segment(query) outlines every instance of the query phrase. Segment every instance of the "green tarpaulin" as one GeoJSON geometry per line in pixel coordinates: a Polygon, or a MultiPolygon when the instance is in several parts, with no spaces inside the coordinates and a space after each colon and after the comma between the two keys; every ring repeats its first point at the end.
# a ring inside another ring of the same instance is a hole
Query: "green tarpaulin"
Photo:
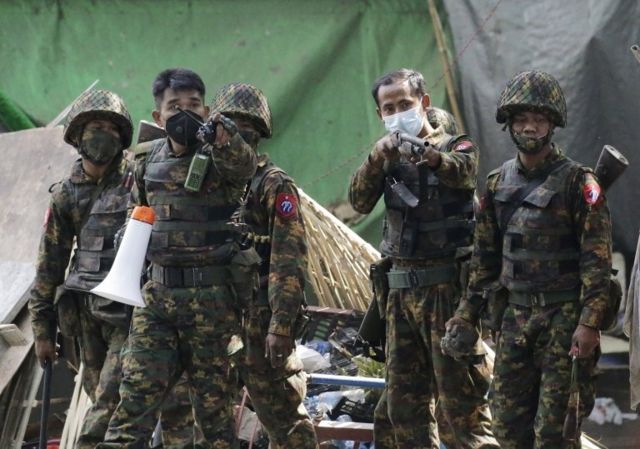
{"type": "MultiPolygon", "coordinates": [[[[136,1],[24,0],[0,3],[0,90],[36,119],[46,122],[51,120],[94,80],[101,79],[97,87],[113,90],[125,98],[136,124],[140,119],[149,119],[152,108],[151,83],[157,72],[172,66],[190,67],[200,74],[207,85],[207,103],[219,86],[232,81],[250,82],[260,87],[268,96],[274,116],[274,137],[261,147],[294,177],[302,188],[324,205],[345,201],[349,176],[366,155],[372,144],[383,132],[370,92],[372,82],[385,71],[401,67],[412,67],[424,72],[434,105],[442,105],[444,98],[443,68],[437,51],[427,0],[302,0],[136,1]]],[[[380,236],[379,207],[357,230],[376,245],[380,236]]]]}

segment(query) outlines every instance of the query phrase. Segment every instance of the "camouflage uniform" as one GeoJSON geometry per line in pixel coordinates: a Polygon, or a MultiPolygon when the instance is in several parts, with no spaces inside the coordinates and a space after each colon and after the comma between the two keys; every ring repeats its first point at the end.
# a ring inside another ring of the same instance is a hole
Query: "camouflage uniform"
{"type": "MultiPolygon", "coordinates": [[[[260,270],[260,289],[257,299],[250,303],[244,318],[244,338],[245,350],[238,361],[241,375],[259,419],[267,431],[273,448],[312,449],[318,447],[313,425],[302,403],[306,393],[306,381],[300,360],[293,351],[282,367],[273,368],[269,358],[265,357],[265,343],[268,332],[294,339],[297,321],[303,305],[304,274],[306,267],[306,245],[304,224],[300,213],[298,192],[293,180],[264,154],[258,157],[258,168],[250,184],[245,213],[245,222],[253,228],[249,237],[262,259],[260,270]]],[[[210,110],[231,116],[244,116],[252,122],[263,138],[271,137],[271,115],[266,98],[256,87],[247,84],[235,83],[220,88],[210,110]]]]}
{"type": "Polygon", "coordinates": [[[459,362],[441,353],[440,342],[445,333],[445,323],[453,314],[461,291],[455,257],[456,249],[471,244],[472,204],[477,168],[477,149],[468,137],[461,135],[455,137],[447,135],[440,126],[427,138],[440,152],[442,161],[438,169],[432,170],[422,163],[413,165],[402,156],[398,161],[378,166],[368,158],[353,176],[350,188],[350,201],[356,211],[369,214],[383,193],[386,207],[382,253],[392,258],[393,266],[388,275],[390,289],[384,313],[386,318],[386,389],[375,411],[376,424],[381,423],[381,433],[375,430],[376,446],[403,448],[439,448],[439,440],[435,415],[435,398],[454,434],[455,446],[465,448],[498,447],[490,431],[491,419],[485,394],[488,389],[490,375],[482,348],[478,340],[476,354],[471,361],[459,362]],[[404,184],[422,202],[412,210],[390,187],[397,181],[404,184]],[[391,442],[387,414],[395,435],[395,445],[391,442]]]}
{"type": "MultiPolygon", "coordinates": [[[[517,157],[488,175],[487,188],[477,220],[468,298],[462,301],[456,315],[471,322],[476,321],[488,295],[482,293],[494,290],[496,281],[508,291],[508,300],[499,335],[492,392],[493,429],[503,448],[577,448],[581,443],[562,441],[562,431],[569,397],[572,335],[579,323],[597,329],[608,306],[608,281],[611,263],[611,226],[608,208],[603,195],[596,199],[588,193],[598,186],[591,172],[565,156],[557,145],[552,144],[552,149],[544,161],[532,169],[526,169],[517,157]],[[539,180],[522,200],[516,201],[517,196],[523,196],[523,185],[539,180]],[[515,206],[510,218],[506,211],[515,206]]],[[[512,80],[501,101],[497,119],[504,123],[516,109],[514,105],[523,105],[526,109],[546,113],[555,125],[563,127],[566,122],[566,109],[560,88],[550,76],[541,72],[525,72],[512,80]]],[[[594,403],[594,371],[599,350],[592,357],[579,359],[580,401],[580,417],[588,415],[594,403]]]]}
{"type": "Polygon", "coordinates": [[[185,370],[188,376],[194,412],[204,435],[203,447],[221,449],[235,447],[232,420],[232,402],[234,380],[230,369],[227,348],[232,336],[240,333],[240,316],[244,301],[254,295],[257,288],[256,264],[259,258],[237,248],[237,226],[231,218],[241,202],[245,186],[255,171],[255,154],[236,133],[226,148],[210,148],[213,162],[198,193],[186,191],[184,184],[192,158],[199,148],[192,148],[179,156],[173,152],[169,139],[155,141],[145,161],[136,167],[132,205],[150,205],[154,210],[156,217],[147,254],[150,279],[143,288],[143,296],[147,307],[134,309],[128,344],[123,352],[123,378],[120,390],[121,400],[111,420],[102,448],[141,448],[151,435],[163,398],[185,370]]]}
{"type": "MultiPolygon", "coordinates": [[[[92,448],[103,438],[110,417],[119,399],[117,392],[120,379],[120,350],[127,337],[131,308],[87,293],[105,278],[114,260],[113,236],[125,221],[130,190],[133,180],[132,166],[120,156],[116,156],[99,184],[84,172],[81,158],[74,163],[69,177],[52,187],[52,194],[39,250],[36,279],[29,303],[35,338],[49,340],[58,322],[64,330],[67,323],[78,323],[66,335],[78,338],[84,370],[83,386],[93,403],[83,422],[76,448],[92,448]],[[57,287],[63,284],[67,290],[59,306],[57,317],[54,298],[57,287]],[[75,240],[77,245],[66,280],[65,273],[75,240]]],[[[78,148],[84,125],[93,119],[108,119],[119,125],[123,147],[131,142],[132,127],[126,107],[120,98],[111,92],[99,90],[88,92],[72,106],[65,129],[65,140],[78,148]]]]}

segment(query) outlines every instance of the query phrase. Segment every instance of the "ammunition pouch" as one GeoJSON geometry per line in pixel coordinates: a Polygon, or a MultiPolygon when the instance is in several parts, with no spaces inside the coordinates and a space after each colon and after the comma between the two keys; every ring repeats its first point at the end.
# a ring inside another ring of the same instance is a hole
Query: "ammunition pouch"
{"type": "Polygon", "coordinates": [[[253,247],[249,247],[248,249],[240,250],[233,256],[229,265],[231,281],[231,285],[237,300],[240,308],[245,308],[251,301],[255,300],[259,292],[259,288],[260,282],[258,273],[258,269],[261,262],[261,258],[253,247]]]}
{"type": "Polygon", "coordinates": [[[129,330],[131,317],[133,311],[133,307],[92,294],[85,294],[85,305],[91,315],[95,318],[116,327],[129,330]]]}
{"type": "Polygon", "coordinates": [[[81,335],[80,314],[77,295],[74,291],[68,290],[62,285],[57,287],[55,296],[54,303],[56,309],[58,326],[62,335],[69,338],[77,337],[81,335]]]}
{"type": "Polygon", "coordinates": [[[488,328],[494,332],[500,332],[504,314],[509,303],[509,291],[499,283],[495,283],[484,289],[483,294],[484,306],[480,315],[482,326],[488,328]]]}
{"type": "Polygon", "coordinates": [[[599,329],[605,331],[614,327],[617,323],[617,318],[623,294],[621,285],[618,279],[613,276],[617,273],[617,271],[612,273],[612,275],[609,280],[609,306],[604,315],[599,329]]]}

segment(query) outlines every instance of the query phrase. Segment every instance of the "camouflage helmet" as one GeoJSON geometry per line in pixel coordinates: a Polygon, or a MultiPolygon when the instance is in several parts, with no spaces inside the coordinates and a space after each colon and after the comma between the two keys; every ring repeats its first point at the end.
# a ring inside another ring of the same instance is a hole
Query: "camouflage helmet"
{"type": "Polygon", "coordinates": [[[497,123],[505,123],[517,110],[529,110],[547,113],[552,123],[559,127],[566,126],[567,117],[566,102],[561,87],[555,78],[547,73],[534,70],[519,73],[510,80],[500,96],[496,114],[497,123]]]}
{"type": "Polygon", "coordinates": [[[256,87],[250,84],[244,83],[230,83],[219,89],[211,105],[211,115],[218,112],[227,115],[236,115],[243,116],[252,121],[256,126],[262,137],[269,138],[272,136],[272,121],[271,112],[265,95],[256,87]]]}
{"type": "Polygon", "coordinates": [[[427,118],[429,122],[433,128],[437,128],[441,126],[446,133],[452,135],[458,135],[458,130],[457,123],[454,116],[446,110],[436,107],[427,107],[427,118]]]}
{"type": "Polygon", "coordinates": [[[91,90],[83,94],[71,107],[66,120],[64,130],[64,140],[71,145],[77,148],[80,144],[80,139],[85,125],[92,120],[108,120],[113,122],[119,127],[123,148],[128,148],[131,144],[133,132],[133,125],[129,113],[123,100],[115,93],[105,90],[91,90]]]}

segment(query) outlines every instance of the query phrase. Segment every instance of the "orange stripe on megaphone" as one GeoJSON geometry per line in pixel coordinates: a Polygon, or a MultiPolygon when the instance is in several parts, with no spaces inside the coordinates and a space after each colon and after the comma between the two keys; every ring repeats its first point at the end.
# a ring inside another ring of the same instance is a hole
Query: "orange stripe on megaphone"
{"type": "Polygon", "coordinates": [[[150,224],[153,224],[155,220],[155,214],[152,208],[147,206],[136,206],[133,211],[132,215],[132,219],[133,219],[150,224]]]}

